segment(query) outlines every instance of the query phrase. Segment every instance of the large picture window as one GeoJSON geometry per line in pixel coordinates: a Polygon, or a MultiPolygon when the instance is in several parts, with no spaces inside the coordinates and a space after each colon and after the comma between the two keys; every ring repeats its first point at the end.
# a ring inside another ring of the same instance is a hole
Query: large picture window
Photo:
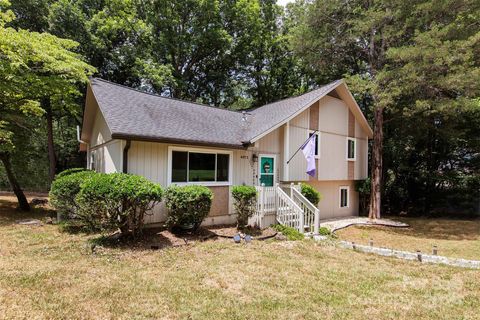
{"type": "Polygon", "coordinates": [[[208,182],[212,183],[221,182],[229,182],[230,170],[230,154],[223,153],[196,151],[171,150],[171,183],[197,183],[208,182]]]}

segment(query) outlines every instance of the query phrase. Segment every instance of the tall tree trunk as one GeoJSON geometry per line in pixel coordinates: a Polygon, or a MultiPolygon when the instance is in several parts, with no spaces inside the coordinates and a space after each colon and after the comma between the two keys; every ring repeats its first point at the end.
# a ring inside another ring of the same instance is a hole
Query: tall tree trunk
{"type": "Polygon", "coordinates": [[[19,208],[24,211],[30,211],[30,206],[23,191],[20,186],[15,175],[11,164],[10,155],[7,153],[0,153],[0,159],[4,165],[6,174],[10,185],[13,191],[17,198],[18,202],[19,208]]]}
{"type": "Polygon", "coordinates": [[[54,146],[53,129],[53,114],[51,106],[50,97],[45,97],[42,101],[42,106],[46,112],[47,126],[47,143],[48,147],[49,169],[49,178],[50,184],[54,179],[56,171],[56,159],[54,146]]]}
{"type": "Polygon", "coordinates": [[[384,107],[376,107],[374,113],[374,119],[375,123],[374,130],[374,137],[372,155],[372,168],[371,191],[371,197],[369,215],[369,219],[379,219],[381,216],[381,196],[382,174],[383,135],[383,115],[384,107]]]}

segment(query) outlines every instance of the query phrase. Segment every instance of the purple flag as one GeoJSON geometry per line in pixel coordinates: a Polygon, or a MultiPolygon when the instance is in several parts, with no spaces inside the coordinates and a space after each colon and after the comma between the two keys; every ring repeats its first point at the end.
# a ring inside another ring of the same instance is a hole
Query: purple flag
{"type": "Polygon", "coordinates": [[[315,177],[316,170],[315,159],[315,150],[316,138],[316,134],[313,134],[301,149],[307,161],[307,169],[306,173],[311,176],[315,177]]]}

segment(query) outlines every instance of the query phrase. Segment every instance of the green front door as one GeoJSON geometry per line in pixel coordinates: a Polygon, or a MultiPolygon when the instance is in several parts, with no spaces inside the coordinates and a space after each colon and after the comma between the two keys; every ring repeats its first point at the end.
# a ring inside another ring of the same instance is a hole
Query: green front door
{"type": "Polygon", "coordinates": [[[271,156],[260,156],[259,163],[260,169],[259,167],[260,176],[259,174],[259,179],[260,185],[264,184],[266,186],[273,186],[275,181],[275,157],[271,156]]]}

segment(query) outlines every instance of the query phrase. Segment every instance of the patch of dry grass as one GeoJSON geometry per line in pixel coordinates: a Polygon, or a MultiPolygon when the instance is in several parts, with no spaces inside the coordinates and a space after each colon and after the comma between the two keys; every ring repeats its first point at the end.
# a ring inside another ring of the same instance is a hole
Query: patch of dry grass
{"type": "Polygon", "coordinates": [[[155,251],[118,248],[101,248],[93,255],[85,244],[92,236],[61,233],[57,226],[45,225],[38,227],[19,226],[13,223],[16,213],[0,209],[0,319],[258,319],[392,319],[396,318],[423,319],[478,319],[478,307],[480,303],[480,278],[478,271],[415,263],[363,254],[311,241],[285,242],[254,242],[248,245],[237,245],[228,241],[210,241],[183,247],[155,251]]]}
{"type": "Polygon", "coordinates": [[[480,260],[480,220],[431,219],[425,218],[394,218],[410,224],[410,228],[373,227],[369,226],[353,226],[337,231],[339,238],[345,240],[354,241],[360,244],[368,244],[369,239],[373,239],[374,245],[380,247],[386,247],[415,252],[417,250],[431,254],[433,245],[438,246],[438,254],[444,256],[477,260],[480,260]]]}

